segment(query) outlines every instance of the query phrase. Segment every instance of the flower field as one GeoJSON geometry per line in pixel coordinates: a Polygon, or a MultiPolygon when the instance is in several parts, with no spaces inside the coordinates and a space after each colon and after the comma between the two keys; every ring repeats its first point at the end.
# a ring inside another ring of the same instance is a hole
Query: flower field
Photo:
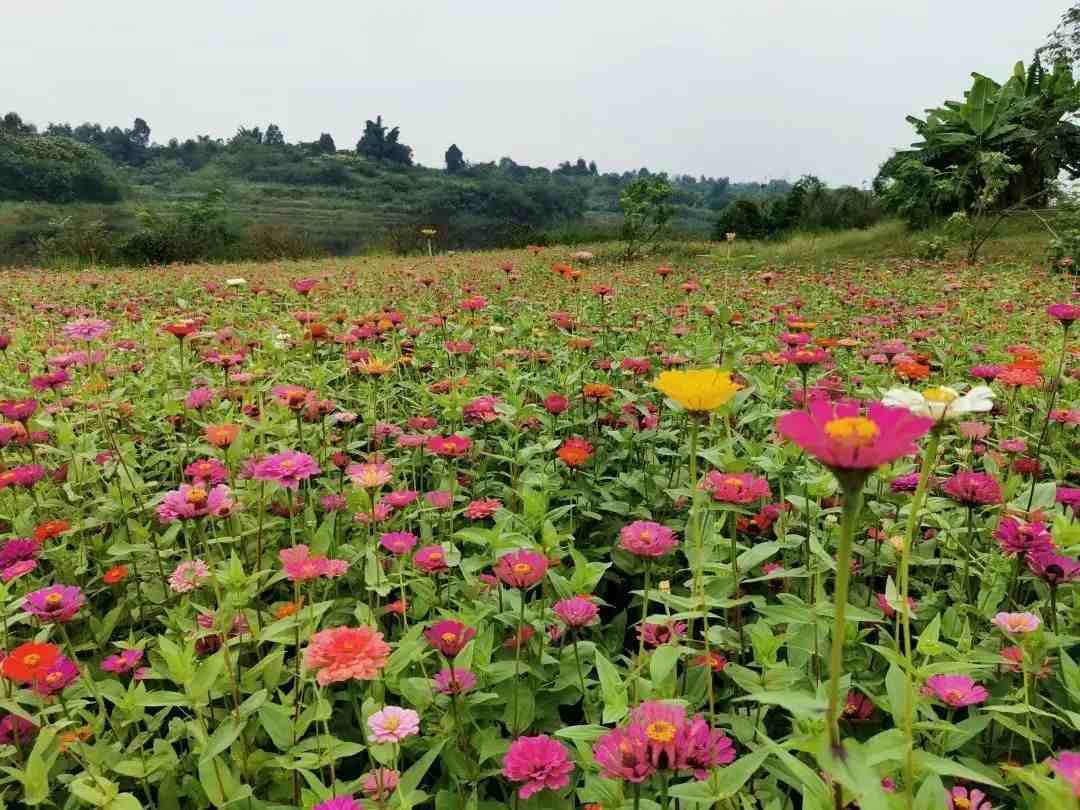
{"type": "Polygon", "coordinates": [[[754,266],[674,258],[613,265],[556,248],[423,259],[363,259],[82,273],[11,272],[0,312],[0,632],[0,796],[5,806],[366,810],[529,808],[791,810],[968,810],[1080,808],[1080,325],[1080,299],[1069,277],[1025,265],[839,261],[827,268],[754,266]]]}

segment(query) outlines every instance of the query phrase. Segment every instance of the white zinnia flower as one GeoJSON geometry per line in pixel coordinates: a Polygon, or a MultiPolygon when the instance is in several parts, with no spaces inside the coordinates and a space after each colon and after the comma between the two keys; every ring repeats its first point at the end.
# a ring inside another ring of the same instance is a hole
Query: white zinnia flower
{"type": "Polygon", "coordinates": [[[973,413],[989,412],[992,408],[994,393],[988,386],[980,385],[974,387],[962,396],[955,389],[945,386],[930,388],[920,392],[907,388],[893,388],[886,392],[881,401],[886,405],[906,408],[916,415],[932,418],[938,421],[951,420],[973,413]]]}
{"type": "Polygon", "coordinates": [[[234,278],[230,278],[225,281],[226,286],[235,287],[245,286],[247,283],[246,279],[239,277],[234,278]]]}

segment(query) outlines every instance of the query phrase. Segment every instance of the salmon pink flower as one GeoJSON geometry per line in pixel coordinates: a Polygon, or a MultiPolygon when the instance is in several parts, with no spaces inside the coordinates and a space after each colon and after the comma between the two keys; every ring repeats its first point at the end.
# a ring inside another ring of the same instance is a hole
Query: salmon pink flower
{"type": "Polygon", "coordinates": [[[478,499],[470,502],[463,512],[464,516],[472,520],[480,520],[488,518],[494,515],[503,505],[501,501],[497,499],[478,499]]]}
{"type": "Polygon", "coordinates": [[[715,501],[734,504],[746,504],[761,500],[771,498],[771,491],[767,480],[749,473],[726,473],[718,471],[712,471],[705,476],[700,489],[710,493],[715,501]]]}
{"type": "Polygon", "coordinates": [[[376,768],[362,776],[361,788],[365,796],[376,801],[381,801],[389,798],[397,787],[401,777],[397,771],[386,768],[376,768]]]}
{"type": "Polygon", "coordinates": [[[187,593],[194,590],[210,577],[210,570],[204,561],[200,559],[181,562],[168,578],[170,588],[176,593],[187,593]]]}
{"type": "Polygon", "coordinates": [[[333,628],[315,633],[310,639],[305,653],[304,664],[307,669],[316,671],[316,679],[321,686],[352,679],[363,680],[372,680],[378,677],[390,654],[390,647],[383,639],[382,633],[369,626],[333,628]]]}
{"type": "Polygon", "coordinates": [[[561,790],[569,785],[569,775],[575,770],[564,746],[547,735],[538,735],[534,737],[520,737],[512,742],[503,760],[503,775],[512,782],[524,783],[517,793],[521,799],[527,799],[544,789],[561,790]]]}
{"type": "Polygon", "coordinates": [[[1028,612],[1018,612],[1014,613],[1004,612],[998,612],[992,620],[993,624],[1008,634],[1026,634],[1036,631],[1041,625],[1041,619],[1035,614],[1028,612]]]}
{"type": "Polygon", "coordinates": [[[988,475],[971,471],[961,471],[949,478],[942,487],[942,491],[953,500],[968,507],[998,504],[1002,502],[1002,494],[1000,485],[994,478],[988,475]]]}
{"type": "Polygon", "coordinates": [[[382,462],[373,463],[351,464],[347,467],[346,472],[354,486],[365,489],[376,489],[392,481],[392,465],[382,462]]]}
{"type": "Polygon", "coordinates": [[[472,445],[472,440],[465,436],[454,434],[447,436],[432,436],[427,439],[425,445],[427,450],[436,455],[447,458],[455,458],[467,455],[472,445]]]}

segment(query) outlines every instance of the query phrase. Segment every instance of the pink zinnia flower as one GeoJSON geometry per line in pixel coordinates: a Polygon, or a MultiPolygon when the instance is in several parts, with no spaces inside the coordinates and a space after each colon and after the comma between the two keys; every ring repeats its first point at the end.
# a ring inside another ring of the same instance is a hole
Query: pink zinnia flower
{"type": "Polygon", "coordinates": [[[1002,502],[1002,493],[999,483],[992,477],[988,475],[971,471],[961,471],[949,478],[942,487],[942,491],[948,496],[959,503],[966,506],[975,506],[997,504],[1002,502]]]}
{"type": "Polygon", "coordinates": [[[168,578],[170,587],[175,593],[186,593],[194,590],[210,577],[210,570],[204,561],[200,559],[181,562],[168,578]]]}
{"type": "Polygon", "coordinates": [[[613,729],[600,737],[593,747],[593,756],[601,770],[603,778],[624,780],[638,785],[650,778],[656,771],[648,755],[649,741],[642,724],[632,723],[626,727],[613,729]]]}
{"type": "Polygon", "coordinates": [[[1074,795],[1080,797],[1080,752],[1062,751],[1056,759],[1052,758],[1048,760],[1049,767],[1064,781],[1071,785],[1074,795]]]}
{"type": "Polygon", "coordinates": [[[856,470],[871,470],[902,457],[916,452],[915,440],[927,433],[934,424],[932,419],[913,415],[907,408],[887,406],[879,402],[870,403],[865,416],[861,415],[859,403],[849,401],[836,403],[816,399],[810,403],[806,411],[788,412],[777,420],[777,431],[817,458],[826,466],[835,471],[856,470]]]}
{"type": "Polygon", "coordinates": [[[465,436],[454,434],[447,436],[433,436],[428,438],[425,444],[427,450],[436,455],[449,458],[459,457],[468,453],[472,444],[472,440],[465,436]]]}
{"type": "Polygon", "coordinates": [[[989,696],[988,691],[969,677],[960,675],[954,675],[940,674],[929,677],[923,690],[923,694],[937,699],[949,706],[955,708],[970,706],[984,702],[989,696]]]}
{"type": "Polygon", "coordinates": [[[1080,560],[1060,555],[1051,550],[1037,550],[1028,554],[1026,560],[1029,570],[1053,587],[1080,579],[1080,560]]]}
{"type": "Polygon", "coordinates": [[[453,494],[447,490],[436,490],[425,493],[425,501],[431,506],[437,509],[445,509],[451,507],[453,500],[453,494]]]}
{"type": "Polygon", "coordinates": [[[392,481],[392,466],[387,463],[360,463],[348,465],[346,473],[355,486],[365,489],[376,489],[392,481]]]}
{"type": "Polygon", "coordinates": [[[771,498],[771,491],[767,480],[749,473],[726,473],[718,471],[712,471],[706,475],[700,489],[710,493],[715,501],[736,504],[746,504],[761,500],[771,498]]]}
{"type": "Polygon", "coordinates": [[[424,631],[424,636],[433,647],[449,659],[457,655],[476,634],[476,630],[454,620],[445,619],[439,621],[424,631]]]}
{"type": "Polygon", "coordinates": [[[101,338],[108,334],[112,328],[111,324],[107,321],[99,319],[85,318],[68,322],[62,329],[64,335],[70,339],[91,342],[101,338]]]}
{"type": "Polygon", "coordinates": [[[16,715],[4,715],[0,723],[0,745],[23,745],[33,741],[39,731],[39,727],[32,722],[16,715]]]}
{"type": "Polygon", "coordinates": [[[467,669],[453,668],[448,668],[440,671],[433,679],[433,685],[436,691],[442,694],[453,695],[466,693],[475,688],[477,681],[476,675],[467,669]]]}
{"type": "Polygon", "coordinates": [[[102,670],[118,674],[132,672],[138,668],[144,657],[144,651],[140,649],[126,649],[117,654],[106,657],[101,664],[102,670]]]}
{"type": "Polygon", "coordinates": [[[449,569],[446,559],[446,553],[442,546],[435,545],[424,547],[418,550],[413,557],[413,565],[422,571],[429,574],[435,574],[445,572],[449,569]]]}
{"type": "Polygon", "coordinates": [[[383,639],[382,633],[369,626],[333,628],[316,633],[310,638],[303,662],[307,669],[317,671],[316,678],[321,686],[352,679],[373,681],[385,665],[390,653],[390,647],[383,639]]]}
{"type": "Polygon", "coordinates": [[[687,630],[687,623],[669,620],[665,622],[648,622],[637,626],[637,633],[639,638],[643,637],[645,646],[652,648],[672,642],[684,636],[687,630]]]}
{"type": "Polygon", "coordinates": [[[379,544],[397,556],[406,554],[416,546],[418,539],[415,535],[409,532],[393,532],[381,534],[379,544]]]}
{"type": "Polygon", "coordinates": [[[1048,315],[1060,321],[1066,328],[1076,321],[1080,319],[1080,306],[1068,303],[1055,303],[1048,306],[1046,310],[1048,315]]]}
{"type": "Polygon", "coordinates": [[[555,614],[568,628],[581,628],[589,626],[597,621],[599,611],[597,606],[590,600],[583,597],[577,596],[557,601],[552,609],[555,614]]]}
{"type": "Polygon", "coordinates": [[[184,474],[198,484],[208,484],[212,486],[226,482],[229,477],[229,470],[222,462],[216,459],[206,458],[191,463],[184,469],[184,474]]]}
{"type": "Polygon", "coordinates": [[[961,786],[956,786],[946,793],[947,810],[992,810],[992,805],[983,792],[977,789],[970,790],[961,786]]]}
{"type": "Polygon", "coordinates": [[[1,569],[0,570],[0,577],[5,583],[10,582],[18,578],[35,570],[37,566],[37,560],[31,559],[17,561],[1,569]]]}
{"type": "Polygon", "coordinates": [[[80,673],[76,664],[70,659],[61,655],[49,666],[36,673],[33,682],[33,690],[40,695],[49,696],[61,691],[80,677],[80,673]]]}
{"type": "Polygon", "coordinates": [[[85,602],[85,598],[81,589],[76,586],[53,585],[27,594],[23,602],[23,609],[34,616],[44,624],[57,623],[63,623],[71,620],[79,611],[85,602]]]}
{"type": "Polygon", "coordinates": [[[311,810],[363,810],[363,804],[358,800],[349,795],[338,795],[324,802],[319,803],[313,806],[311,810]]]}
{"type": "Polygon", "coordinates": [[[349,564],[346,560],[330,559],[324,556],[311,556],[308,545],[301,544],[296,546],[280,550],[278,555],[288,580],[295,582],[302,582],[321,577],[334,578],[342,575],[347,571],[349,564]]]}
{"type": "Polygon", "coordinates": [[[991,622],[996,626],[1009,634],[1024,634],[1033,632],[1041,626],[1041,619],[1035,614],[1028,612],[998,612],[991,622]]]}
{"type": "Polygon", "coordinates": [[[1051,535],[1043,523],[1022,523],[1013,517],[1007,517],[1001,521],[995,534],[1003,553],[1009,556],[1023,555],[1027,556],[1044,553],[1053,553],[1056,549],[1051,535]]]}
{"type": "Polygon", "coordinates": [[[388,706],[369,717],[367,723],[372,735],[372,739],[377,743],[399,743],[408,737],[418,734],[420,729],[419,722],[419,715],[413,710],[392,706],[388,706]]]}
{"type": "Polygon", "coordinates": [[[387,493],[382,497],[380,502],[389,506],[397,510],[403,509],[417,500],[419,493],[413,490],[397,490],[387,493]]]}
{"type": "Polygon", "coordinates": [[[157,509],[158,518],[163,523],[168,524],[180,520],[184,520],[207,516],[226,517],[231,514],[236,505],[228,485],[220,484],[208,490],[204,486],[183,484],[178,489],[168,492],[157,509]]]}
{"type": "Polygon", "coordinates": [[[463,512],[466,517],[472,520],[479,520],[488,518],[495,514],[503,505],[501,501],[497,499],[478,499],[470,502],[463,512]]]}
{"type": "Polygon", "coordinates": [[[186,407],[193,410],[202,410],[211,404],[216,398],[217,394],[213,389],[204,386],[196,388],[189,392],[184,401],[186,407]]]}
{"type": "Polygon", "coordinates": [[[400,776],[397,771],[386,768],[377,768],[362,776],[361,789],[366,797],[379,801],[389,798],[399,783],[400,776]]]}
{"type": "Polygon", "coordinates": [[[647,558],[656,558],[666,555],[678,544],[678,539],[672,530],[658,523],[650,521],[635,521],[622,529],[620,533],[619,547],[637,556],[647,558]]]}
{"type": "Polygon", "coordinates": [[[525,549],[521,549],[504,555],[496,562],[494,569],[496,576],[505,584],[513,588],[526,589],[531,588],[542,580],[546,574],[549,564],[547,558],[542,554],[525,549]]]}
{"type": "Polygon", "coordinates": [[[320,473],[320,467],[313,457],[305,453],[290,450],[268,456],[259,463],[254,471],[255,480],[275,482],[285,488],[294,490],[298,488],[300,481],[306,480],[320,473]]]}
{"type": "Polygon", "coordinates": [[[575,768],[569,758],[565,747],[547,735],[538,735],[534,737],[520,737],[513,742],[503,760],[503,775],[512,782],[524,783],[517,794],[525,800],[543,789],[560,790],[569,785],[569,776],[575,768]]]}

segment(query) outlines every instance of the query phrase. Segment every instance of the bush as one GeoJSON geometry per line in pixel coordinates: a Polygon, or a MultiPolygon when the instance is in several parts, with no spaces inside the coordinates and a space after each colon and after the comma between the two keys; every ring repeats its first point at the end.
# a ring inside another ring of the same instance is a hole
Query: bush
{"type": "Polygon", "coordinates": [[[121,198],[120,185],[108,162],[97,150],[66,137],[27,135],[13,135],[0,132],[0,199],[65,203],[78,201],[115,202],[121,198]]]}

